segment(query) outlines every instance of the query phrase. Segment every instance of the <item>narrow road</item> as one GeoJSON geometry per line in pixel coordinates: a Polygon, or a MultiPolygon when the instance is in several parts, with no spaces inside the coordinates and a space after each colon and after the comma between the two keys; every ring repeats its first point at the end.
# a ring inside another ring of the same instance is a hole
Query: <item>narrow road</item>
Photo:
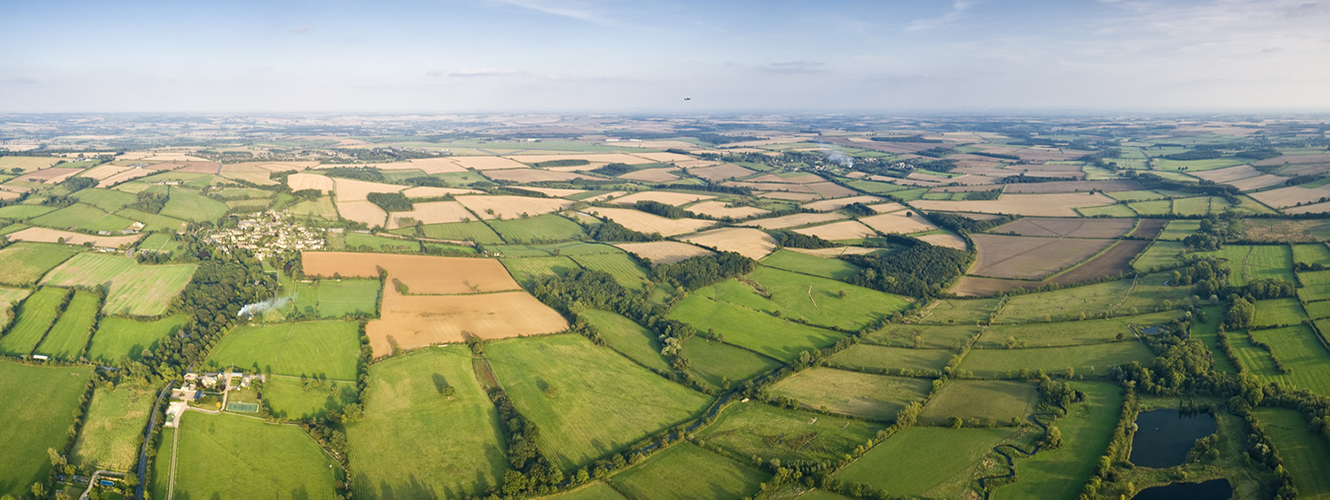
{"type": "Polygon", "coordinates": [[[176,473],[177,456],[178,456],[177,450],[178,438],[180,433],[178,431],[173,433],[172,452],[169,474],[169,476],[167,500],[174,500],[174,488],[176,473]]]}
{"type": "Polygon", "coordinates": [[[108,470],[97,470],[91,477],[89,481],[89,485],[85,492],[80,496],[80,500],[88,500],[91,491],[97,484],[98,476],[103,475],[110,475],[115,474],[123,477],[125,473],[108,470]]]}
{"type": "Polygon", "coordinates": [[[160,407],[161,402],[171,391],[175,383],[173,380],[164,388],[154,406],[154,410],[151,412],[149,421],[144,432],[144,440],[139,453],[137,474],[138,478],[138,484],[136,488],[135,497],[136,500],[143,500],[146,481],[147,464],[146,459],[146,450],[150,443],[150,437],[156,424],[156,408],[160,407]]]}

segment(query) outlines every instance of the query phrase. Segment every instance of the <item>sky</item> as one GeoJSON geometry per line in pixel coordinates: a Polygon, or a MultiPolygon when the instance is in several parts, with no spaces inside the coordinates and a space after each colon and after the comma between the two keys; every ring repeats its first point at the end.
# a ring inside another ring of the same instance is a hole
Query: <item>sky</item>
{"type": "Polygon", "coordinates": [[[236,1],[0,1],[0,112],[372,112],[395,113],[572,112],[584,113],[851,112],[1125,111],[1130,112],[1330,111],[1330,0],[1139,1],[1135,0],[755,1],[632,0],[236,1]]]}

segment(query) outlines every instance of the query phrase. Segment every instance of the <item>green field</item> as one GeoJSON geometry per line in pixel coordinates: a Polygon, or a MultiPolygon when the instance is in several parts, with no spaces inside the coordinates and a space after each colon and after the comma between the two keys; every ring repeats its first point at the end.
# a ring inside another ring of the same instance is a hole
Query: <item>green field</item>
{"type": "Polygon", "coordinates": [[[899,191],[906,188],[895,184],[865,180],[854,180],[847,183],[848,186],[854,189],[874,194],[881,194],[899,191]]]}
{"type": "Polygon", "coordinates": [[[162,253],[173,254],[180,253],[183,249],[183,243],[179,241],[174,240],[170,234],[164,233],[152,233],[142,240],[137,247],[141,250],[149,250],[162,253]]]}
{"type": "Polygon", "coordinates": [[[19,204],[0,207],[0,219],[6,219],[18,221],[41,216],[56,210],[54,207],[38,205],[30,205],[19,204]]]}
{"type": "Polygon", "coordinates": [[[98,312],[99,298],[91,292],[76,291],[65,311],[36,349],[35,353],[48,355],[53,358],[68,361],[77,361],[88,343],[98,312]]]}
{"type": "Polygon", "coordinates": [[[1330,265],[1330,248],[1324,243],[1316,243],[1312,244],[1303,244],[1291,245],[1294,262],[1298,263],[1330,265]]]}
{"type": "Polygon", "coordinates": [[[1257,300],[1256,305],[1256,312],[1253,325],[1258,327],[1265,326],[1288,325],[1297,324],[1308,318],[1299,300],[1295,298],[1257,300]]]}
{"type": "Polygon", "coordinates": [[[765,266],[838,280],[844,280],[857,275],[863,269],[844,260],[820,257],[782,249],[765,258],[760,262],[765,266]]]}
{"type": "Polygon", "coordinates": [[[691,360],[691,374],[718,389],[730,388],[733,384],[783,366],[778,360],[721,342],[711,341],[704,338],[695,337],[685,342],[682,354],[691,360]]]}
{"type": "Polygon", "coordinates": [[[13,326],[0,340],[0,353],[15,356],[28,355],[56,321],[59,315],[59,306],[69,290],[59,288],[45,287],[30,295],[20,307],[13,326]]]}
{"type": "Polygon", "coordinates": [[[1287,245],[1226,245],[1222,250],[1210,252],[1195,252],[1199,256],[1213,256],[1229,259],[1225,266],[1231,270],[1230,283],[1237,286],[1243,285],[1249,280],[1275,278],[1291,281],[1295,280],[1292,270],[1292,253],[1287,245]]]}
{"type": "Polygon", "coordinates": [[[320,321],[260,326],[239,325],[219,342],[206,363],[210,367],[222,369],[232,366],[242,369],[252,369],[259,372],[291,376],[306,376],[337,380],[357,380],[357,360],[360,349],[358,326],[354,321],[320,321]]]}
{"type": "Polygon", "coordinates": [[[315,200],[303,200],[296,203],[287,209],[291,214],[299,216],[312,216],[334,221],[338,220],[338,215],[330,196],[321,196],[315,200]]]}
{"type": "MultiPolygon", "coordinates": [[[[273,425],[257,419],[227,414],[213,415],[187,411],[182,417],[179,432],[176,465],[175,498],[267,498],[283,500],[332,500],[337,498],[334,482],[338,472],[333,466],[335,462],[301,429],[293,425],[273,425]]],[[[163,465],[159,460],[156,468],[161,469],[163,465]]]]}
{"type": "Polygon", "coordinates": [[[865,341],[884,345],[910,347],[952,349],[968,344],[971,338],[982,330],[978,326],[970,325],[941,325],[892,323],[886,325],[881,329],[870,333],[864,337],[865,341]]]}
{"type": "Polygon", "coordinates": [[[27,366],[0,360],[0,400],[6,403],[0,406],[0,442],[4,442],[4,452],[0,454],[0,496],[11,494],[17,497],[29,495],[32,483],[45,481],[51,466],[47,452],[48,448],[62,449],[68,437],[67,431],[74,421],[74,413],[79,407],[79,400],[91,371],[90,366],[48,367],[27,366]]]}
{"type": "Polygon", "coordinates": [[[1330,317],[1330,300],[1322,301],[1304,303],[1303,306],[1310,318],[1315,319],[1320,319],[1330,317]]]}
{"type": "Polygon", "coordinates": [[[974,479],[981,460],[989,456],[992,448],[1010,437],[1014,432],[1009,429],[952,429],[921,427],[913,427],[894,435],[845,468],[837,472],[834,477],[843,481],[868,483],[875,489],[883,489],[895,495],[916,495],[931,498],[967,498],[975,493],[976,483],[974,479]]]}
{"type": "Polygon", "coordinates": [[[30,222],[34,225],[43,226],[58,229],[76,229],[93,232],[102,231],[118,232],[130,226],[134,221],[108,213],[100,209],[87,205],[77,203],[34,219],[30,222]]]}
{"type": "Polygon", "coordinates": [[[120,210],[137,201],[136,196],[125,192],[108,189],[93,188],[81,190],[71,196],[83,203],[94,206],[108,212],[115,212],[120,210]]]}
{"type": "Polygon", "coordinates": [[[68,245],[41,243],[17,242],[0,249],[0,283],[12,285],[25,285],[35,283],[46,273],[77,253],[77,249],[68,245]]]}
{"type": "Polygon", "coordinates": [[[939,324],[974,324],[980,321],[988,321],[1001,302],[997,297],[987,299],[947,299],[934,302],[926,311],[920,322],[939,324]]]}
{"type": "Polygon", "coordinates": [[[992,326],[987,329],[976,346],[986,348],[996,348],[1005,347],[1005,343],[1011,340],[1024,343],[1023,347],[1046,347],[1101,343],[1134,338],[1133,326],[1138,330],[1151,326],[1169,324],[1172,320],[1184,316],[1176,310],[1134,316],[1122,316],[1109,319],[1079,321],[1071,323],[1039,323],[1016,325],[1001,324],[992,326]]]}
{"type": "Polygon", "coordinates": [[[1323,271],[1303,272],[1297,274],[1297,278],[1302,287],[1298,289],[1298,297],[1303,301],[1308,302],[1320,300],[1330,299],[1330,270],[1323,271]]]}
{"type": "Polygon", "coordinates": [[[145,231],[180,231],[185,229],[188,223],[182,220],[158,214],[152,214],[128,208],[116,212],[117,215],[133,220],[145,223],[145,231]]]}
{"type": "Polygon", "coordinates": [[[321,385],[313,381],[304,382],[294,377],[273,375],[263,382],[263,399],[270,407],[274,415],[292,419],[322,418],[331,410],[339,410],[347,404],[356,402],[358,398],[356,387],[352,381],[320,381],[321,385]]]}
{"type": "Polygon", "coordinates": [[[619,284],[631,290],[640,290],[648,281],[648,271],[642,267],[626,253],[610,253],[606,254],[600,254],[573,256],[573,260],[586,269],[603,271],[612,275],[619,284]]]}
{"type": "Polygon", "coordinates": [[[1030,458],[1016,460],[1017,482],[999,487],[991,493],[993,499],[1021,499],[1036,498],[1053,500],[1076,499],[1086,482],[1095,469],[1098,458],[1103,454],[1111,438],[1122,403],[1121,389],[1111,384],[1080,382],[1071,385],[1087,395],[1087,402],[1072,404],[1067,416],[1052,422],[1061,432],[1064,445],[1057,450],[1042,450],[1030,458]]]}
{"type": "Polygon", "coordinates": [[[209,221],[215,221],[221,218],[229,210],[228,206],[224,203],[188,190],[177,188],[171,188],[169,196],[169,200],[161,211],[161,215],[178,219],[196,222],[209,221]]]}
{"type": "MultiPolygon", "coordinates": [[[[1291,369],[1291,373],[1265,376],[1254,370],[1254,374],[1268,382],[1277,381],[1287,387],[1295,387],[1310,390],[1324,396],[1330,395],[1330,353],[1321,344],[1310,327],[1303,325],[1297,325],[1283,328],[1253,331],[1252,336],[1258,341],[1269,345],[1275,355],[1285,367],[1291,369]]],[[[1265,354],[1265,350],[1255,349],[1258,354],[1265,354]]],[[[1229,334],[1231,342],[1236,334],[1229,334]]]]}
{"type": "Polygon", "coordinates": [[[1283,460],[1283,465],[1292,476],[1294,485],[1298,490],[1299,498],[1330,498],[1330,461],[1326,461],[1330,454],[1330,448],[1324,435],[1311,432],[1304,416],[1295,410],[1279,408],[1258,408],[1253,411],[1262,428],[1269,436],[1276,450],[1283,460]]]}
{"type": "Polygon", "coordinates": [[[1025,423],[1025,417],[1032,413],[1039,400],[1035,385],[1030,383],[1003,381],[955,380],[947,382],[940,391],[931,398],[920,415],[920,421],[944,426],[951,417],[959,417],[969,424],[981,418],[999,424],[1008,424],[1015,418],[1025,423]]]}
{"type": "Polygon", "coordinates": [[[1199,230],[1200,224],[1200,220],[1174,220],[1168,222],[1164,229],[1157,238],[1158,240],[1179,241],[1194,234],[1199,230]]]}
{"type": "Polygon", "coordinates": [[[176,428],[163,428],[160,434],[160,439],[155,448],[156,453],[155,463],[166,463],[168,467],[152,466],[149,484],[145,485],[145,492],[151,491],[151,498],[158,499],[168,499],[170,476],[169,464],[173,457],[173,439],[176,428]]]}
{"type": "Polygon", "coordinates": [[[1203,309],[1209,320],[1205,323],[1194,320],[1190,329],[1192,337],[1200,339],[1210,351],[1214,362],[1213,366],[1214,370],[1236,375],[1237,369],[1218,347],[1218,339],[1217,332],[1222,319],[1223,308],[1219,306],[1210,306],[1203,309]]]}
{"type": "Polygon", "coordinates": [[[157,395],[156,391],[125,384],[111,391],[100,387],[95,391],[86,415],[85,422],[73,450],[69,456],[69,462],[86,471],[91,471],[103,468],[122,471],[127,470],[136,462],[138,447],[138,438],[142,433],[157,395]]]}
{"type": "Polygon", "coordinates": [[[420,250],[420,243],[416,241],[384,237],[352,231],[343,233],[342,237],[346,249],[362,251],[399,251],[416,252],[420,250]]]}
{"type": "Polygon", "coordinates": [[[1127,206],[1140,215],[1164,215],[1172,213],[1172,200],[1154,200],[1152,201],[1145,201],[1129,203],[1127,206]]]}
{"type": "Polygon", "coordinates": [[[487,222],[493,230],[497,232],[507,243],[525,243],[559,241],[578,239],[584,235],[582,226],[566,218],[556,215],[549,214],[529,218],[500,220],[491,220],[487,222]]]}
{"type": "Polygon", "coordinates": [[[595,481],[571,491],[550,496],[545,498],[552,500],[626,500],[626,498],[604,482],[600,481],[595,481]]]}
{"type": "Polygon", "coordinates": [[[1204,215],[1209,213],[1211,205],[1211,197],[1200,197],[1174,199],[1174,213],[1180,215],[1204,215]]]}
{"type": "Polygon", "coordinates": [[[382,286],[377,279],[344,279],[340,280],[319,280],[308,283],[294,283],[288,293],[294,293],[295,297],[290,306],[290,313],[298,313],[304,317],[332,319],[342,318],[349,315],[375,316],[379,296],[382,286]]]}
{"type": "MultiPolygon", "coordinates": [[[[824,278],[816,277],[765,267],[759,267],[747,277],[759,283],[770,296],[768,309],[753,308],[757,310],[779,311],[785,316],[805,319],[810,323],[852,330],[862,328],[880,319],[888,317],[908,306],[909,302],[897,296],[824,278]]],[[[750,286],[743,289],[752,299],[763,299],[750,286]]],[[[752,300],[746,300],[738,304],[749,305],[752,300]]]]}
{"type": "MultiPolygon", "coordinates": [[[[428,238],[451,240],[468,240],[483,244],[499,244],[504,242],[485,222],[474,221],[472,222],[463,222],[425,225],[421,227],[424,236],[428,238]]],[[[391,231],[396,234],[415,234],[415,228],[405,228],[391,231]]]]}
{"type": "Polygon", "coordinates": [[[758,493],[760,484],[769,477],[767,473],[747,465],[738,463],[685,442],[677,444],[656,453],[638,465],[612,476],[609,481],[618,491],[635,500],[689,500],[742,498],[758,493]]]}
{"type": "Polygon", "coordinates": [[[489,489],[498,486],[507,467],[504,438],[500,430],[497,411],[473,374],[471,354],[463,345],[422,349],[374,365],[370,370],[370,386],[365,406],[365,420],[347,426],[351,463],[355,474],[356,497],[372,499],[458,497],[482,494],[489,489]],[[456,389],[449,400],[440,393],[444,384],[456,389]]]}
{"type": "Polygon", "coordinates": [[[114,364],[124,355],[136,360],[140,359],[142,351],[155,349],[159,340],[178,331],[186,322],[186,317],[182,315],[174,315],[153,321],[138,321],[133,319],[117,317],[106,317],[101,320],[88,350],[87,359],[106,364],[114,364]]]}
{"type": "Polygon", "coordinates": [[[1125,191],[1104,193],[1108,196],[1118,200],[1135,201],[1145,201],[1166,198],[1165,195],[1153,191],[1145,190],[1134,190],[1132,191],[1125,191]]]}
{"type": "Polygon", "coordinates": [[[880,372],[889,369],[930,370],[940,372],[954,354],[951,350],[935,349],[919,349],[892,347],[867,344],[857,344],[827,359],[833,366],[864,371],[880,372]]]}
{"type": "Polygon", "coordinates": [[[1184,251],[1184,246],[1181,242],[1161,241],[1155,241],[1141,254],[1137,258],[1132,264],[1134,270],[1148,272],[1152,269],[1161,269],[1178,265],[1180,261],[1177,256],[1184,251]]]}
{"type": "Polygon", "coordinates": [[[1227,336],[1239,362],[1250,374],[1265,382],[1277,379],[1283,376],[1278,371],[1267,351],[1250,343],[1245,332],[1228,332],[1227,336]]]}
{"type": "Polygon", "coordinates": [[[748,348],[784,361],[796,359],[802,351],[824,348],[844,337],[838,333],[787,321],[770,315],[732,304],[710,300],[700,293],[686,297],[670,313],[667,317],[687,323],[704,332],[711,330],[724,337],[725,342],[748,348]]]}
{"type": "Polygon", "coordinates": [[[660,354],[661,345],[655,334],[623,316],[607,311],[589,309],[582,312],[579,316],[586,319],[589,324],[595,327],[599,334],[609,346],[642,365],[668,373],[672,369],[660,354]]]}
{"type": "Polygon", "coordinates": [[[0,332],[4,329],[13,318],[13,307],[29,295],[29,290],[25,288],[21,289],[0,288],[0,332]]]}
{"type": "Polygon", "coordinates": [[[154,316],[166,313],[172,298],[181,292],[191,279],[197,266],[193,264],[150,265],[138,265],[133,258],[114,255],[84,253],[77,255],[47,275],[42,283],[60,286],[76,286],[93,287],[110,282],[110,288],[103,310],[107,314],[123,314],[145,316],[154,316]]]}
{"type": "Polygon", "coordinates": [[[779,408],[758,402],[732,404],[719,413],[714,422],[697,433],[698,437],[709,445],[718,446],[735,456],[744,457],[759,456],[766,460],[775,458],[787,463],[794,460],[825,461],[838,460],[858,446],[865,444],[883,426],[866,421],[779,408]]]}
{"type": "Polygon", "coordinates": [[[528,287],[533,284],[537,278],[552,276],[562,276],[573,270],[581,269],[578,265],[568,257],[559,256],[551,257],[502,258],[500,261],[518,283],[528,287]]]}
{"type": "Polygon", "coordinates": [[[1133,341],[1063,347],[1018,349],[972,349],[959,366],[980,377],[1001,376],[1026,368],[1032,373],[1041,369],[1050,374],[1064,374],[1070,367],[1077,375],[1094,376],[1105,376],[1109,368],[1135,361],[1147,364],[1154,356],[1143,344],[1133,341]]]}
{"type": "Polygon", "coordinates": [[[555,335],[493,342],[486,347],[493,371],[520,412],[542,428],[542,448],[553,462],[567,469],[576,468],[665,428],[699,416],[709,402],[709,398],[673,383],[640,367],[609,349],[597,348],[583,337],[576,335],[555,335]]]}
{"type": "Polygon", "coordinates": [[[881,421],[893,420],[900,409],[911,402],[921,400],[926,396],[931,388],[931,380],[876,375],[819,367],[801,372],[778,383],[771,390],[771,395],[790,397],[809,407],[850,416],[881,421]]]}
{"type": "Polygon", "coordinates": [[[1138,215],[1130,206],[1122,204],[1109,205],[1094,207],[1083,207],[1074,209],[1085,217],[1107,216],[1112,217],[1134,217],[1138,215]]]}
{"type": "Polygon", "coordinates": [[[1079,320],[1083,313],[1089,318],[1098,317],[1114,311],[1132,289],[1132,280],[1126,279],[1085,286],[1013,296],[996,319],[994,323],[1022,323],[1079,320]]]}

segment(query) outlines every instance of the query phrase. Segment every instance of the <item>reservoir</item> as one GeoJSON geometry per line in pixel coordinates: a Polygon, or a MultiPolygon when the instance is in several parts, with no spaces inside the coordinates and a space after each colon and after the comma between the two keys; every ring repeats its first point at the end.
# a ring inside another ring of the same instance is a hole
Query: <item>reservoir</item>
{"type": "Polygon", "coordinates": [[[1185,462],[1188,453],[1198,439],[1214,433],[1218,427],[1214,417],[1207,413],[1182,414],[1178,409],[1162,409],[1139,413],[1135,422],[1138,428],[1133,439],[1130,461],[1139,466],[1155,468],[1165,468],[1181,465],[1185,462]]]}

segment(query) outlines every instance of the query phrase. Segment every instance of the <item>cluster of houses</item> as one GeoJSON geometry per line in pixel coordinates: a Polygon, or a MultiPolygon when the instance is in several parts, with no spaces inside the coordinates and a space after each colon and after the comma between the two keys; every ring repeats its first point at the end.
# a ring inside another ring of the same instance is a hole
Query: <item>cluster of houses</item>
{"type": "Polygon", "coordinates": [[[275,253],[290,251],[313,250],[323,249],[325,242],[323,230],[294,223],[286,211],[267,211],[238,221],[235,227],[216,231],[209,235],[209,240],[229,252],[233,249],[243,249],[253,251],[258,259],[263,259],[275,253]]]}

